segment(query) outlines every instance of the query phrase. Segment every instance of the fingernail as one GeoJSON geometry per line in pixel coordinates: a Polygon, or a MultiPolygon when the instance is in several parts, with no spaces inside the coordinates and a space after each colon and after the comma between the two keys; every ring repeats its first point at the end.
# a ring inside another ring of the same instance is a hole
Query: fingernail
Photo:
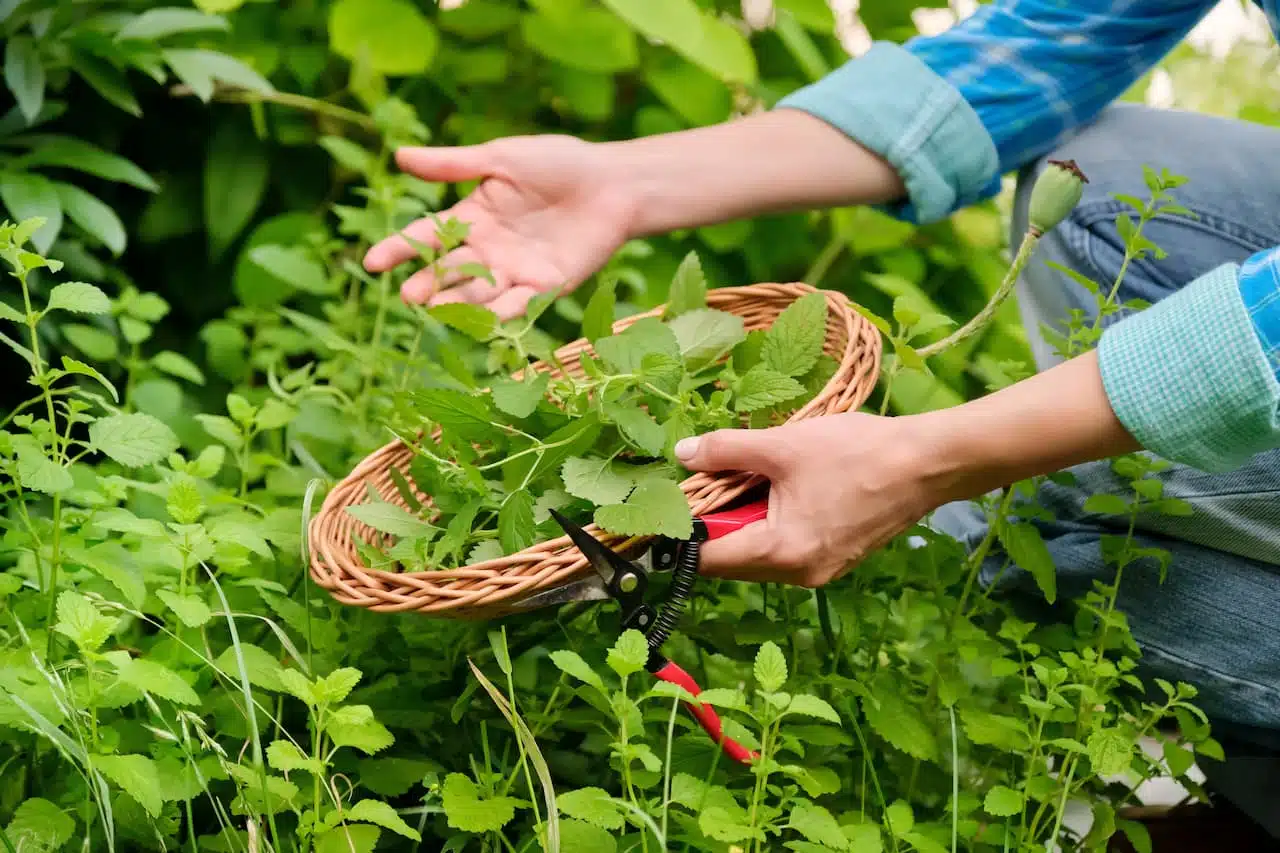
{"type": "Polygon", "coordinates": [[[674,449],[675,455],[682,460],[686,461],[692,458],[696,455],[699,443],[699,439],[695,437],[682,439],[675,444],[674,449]]]}

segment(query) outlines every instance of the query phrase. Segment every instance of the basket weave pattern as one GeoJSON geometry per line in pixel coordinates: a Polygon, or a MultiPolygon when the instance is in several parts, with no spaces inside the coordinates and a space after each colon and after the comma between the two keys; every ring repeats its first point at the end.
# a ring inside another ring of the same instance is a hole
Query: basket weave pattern
{"type": "MultiPolygon", "coordinates": [[[[331,490],[309,525],[310,577],[341,603],[383,612],[415,611],[439,617],[488,618],[508,612],[519,599],[576,579],[587,569],[587,561],[566,536],[537,544],[520,552],[453,570],[397,572],[365,567],[354,546],[357,539],[380,544],[385,536],[353,518],[345,509],[365,502],[368,483],[387,501],[406,507],[388,471],[398,468],[424,505],[430,505],[430,496],[419,492],[408,472],[415,451],[398,439],[371,453],[331,490]]],[[[840,293],[825,292],[828,309],[824,351],[839,363],[833,376],[819,394],[788,417],[789,422],[848,411],[861,405],[871,393],[878,378],[881,344],[879,332],[840,293]]],[[[805,284],[760,284],[716,289],[707,293],[708,307],[739,315],[748,331],[768,328],[785,307],[815,289],[805,284]]],[[[726,506],[760,481],[749,473],[695,473],[680,484],[695,515],[705,514],[726,506]]],[[[557,350],[557,357],[573,378],[583,378],[578,357],[591,348],[588,342],[580,339],[557,350]]],[[[628,548],[644,540],[607,534],[592,525],[585,528],[611,547],[628,548]]],[[[613,327],[616,334],[643,317],[661,317],[661,308],[620,320],[613,327]]],[[[532,369],[560,374],[548,365],[537,363],[532,369]]]]}

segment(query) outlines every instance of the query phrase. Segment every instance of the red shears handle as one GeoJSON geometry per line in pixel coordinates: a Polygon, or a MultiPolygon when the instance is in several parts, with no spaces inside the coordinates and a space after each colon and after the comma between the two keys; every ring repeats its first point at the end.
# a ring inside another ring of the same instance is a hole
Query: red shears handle
{"type": "Polygon", "coordinates": [[[707,541],[714,540],[740,529],[752,523],[766,519],[768,512],[768,498],[766,497],[742,506],[721,512],[714,513],[699,517],[707,530],[707,541]]]}
{"type": "MultiPolygon", "coordinates": [[[[721,721],[714,708],[708,705],[700,706],[685,702],[686,707],[702,727],[731,759],[742,764],[750,764],[758,757],[758,753],[747,749],[732,739],[724,736],[721,721]]],[[[680,686],[696,697],[701,693],[701,689],[692,676],[674,662],[667,660],[652,673],[658,679],[680,686]]]]}

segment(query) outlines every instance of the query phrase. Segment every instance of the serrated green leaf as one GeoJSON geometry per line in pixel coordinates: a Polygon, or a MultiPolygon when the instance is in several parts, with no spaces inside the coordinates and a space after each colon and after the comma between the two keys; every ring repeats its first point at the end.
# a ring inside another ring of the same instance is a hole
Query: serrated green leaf
{"type": "Polygon", "coordinates": [[[1024,801],[1023,795],[1017,791],[1002,785],[997,785],[988,792],[984,800],[984,809],[990,814],[996,817],[1008,817],[1021,813],[1024,801]]]}
{"type": "Polygon", "coordinates": [[[511,821],[519,801],[509,797],[499,797],[481,798],[479,789],[470,778],[458,773],[451,773],[446,777],[442,791],[442,803],[450,827],[468,832],[481,833],[497,831],[511,821]]]}
{"type": "Polygon", "coordinates": [[[248,643],[241,643],[238,648],[240,654],[237,657],[237,647],[229,646],[214,661],[215,666],[221,671],[238,680],[240,676],[240,666],[243,659],[244,673],[251,685],[260,689],[276,692],[284,691],[281,675],[283,669],[277,659],[259,646],[248,643]]]}
{"type": "Polygon", "coordinates": [[[1186,774],[1193,766],[1195,761],[1193,753],[1171,740],[1163,742],[1163,755],[1170,773],[1174,778],[1178,778],[1186,774]]]}
{"type": "Polygon", "coordinates": [[[290,741],[276,740],[269,744],[266,750],[266,758],[270,767],[285,773],[301,770],[320,776],[325,775],[325,767],[324,763],[303,754],[295,744],[290,741]]]}
{"type": "Polygon", "coordinates": [[[1046,600],[1052,604],[1056,599],[1057,588],[1056,581],[1056,566],[1038,529],[1028,522],[1011,523],[1003,521],[996,526],[997,537],[1013,562],[1020,568],[1030,573],[1035,580],[1046,600]]]}
{"type": "Polygon", "coordinates": [[[730,351],[747,337],[742,318],[726,312],[705,308],[686,312],[670,320],[668,324],[679,345],[680,352],[693,371],[713,362],[730,351]]]}
{"type": "Polygon", "coordinates": [[[112,652],[107,655],[116,666],[121,681],[144,692],[166,699],[177,704],[194,706],[200,704],[200,698],[188,683],[175,672],[163,664],[143,658],[131,658],[127,652],[112,652]]]}
{"type": "Polygon", "coordinates": [[[825,295],[821,293],[810,293],[798,299],[782,311],[766,333],[761,353],[763,363],[784,376],[797,377],[811,370],[822,354],[828,310],[825,295]]]}
{"type": "Polygon", "coordinates": [[[189,595],[181,596],[174,592],[167,590],[159,590],[155,593],[159,599],[164,602],[187,627],[196,628],[208,623],[212,617],[212,612],[205,602],[199,597],[195,595],[189,595]]]}
{"type": "Polygon", "coordinates": [[[17,310],[8,303],[0,300],[0,320],[4,320],[22,324],[27,322],[26,314],[22,311],[17,310]]]}
{"type": "Polygon", "coordinates": [[[601,281],[584,309],[582,324],[582,334],[586,339],[594,344],[597,340],[611,336],[616,304],[616,293],[617,279],[610,277],[601,281]]]}
{"type": "Polygon", "coordinates": [[[789,818],[788,827],[798,832],[811,842],[836,850],[845,850],[848,846],[848,841],[844,835],[840,825],[828,810],[816,804],[801,801],[793,807],[789,818]]]}
{"type": "Polygon", "coordinates": [[[417,392],[413,398],[419,412],[437,423],[453,437],[466,440],[485,440],[493,437],[500,432],[494,425],[497,420],[496,413],[489,409],[482,398],[451,389],[434,388],[417,392]]]}
{"type": "Polygon", "coordinates": [[[437,530],[434,526],[418,518],[403,508],[394,504],[384,502],[363,504],[347,507],[346,512],[359,521],[378,531],[399,537],[414,538],[425,537],[437,530]]]}
{"type": "Polygon", "coordinates": [[[119,396],[115,386],[102,374],[98,370],[87,364],[78,360],[64,355],[61,360],[61,367],[65,372],[90,377],[99,383],[111,394],[112,400],[118,402],[119,396]]]}
{"type": "Polygon", "coordinates": [[[715,707],[738,710],[748,710],[746,698],[740,690],[727,688],[709,688],[700,692],[697,697],[697,702],[715,707]]]}
{"type": "Polygon", "coordinates": [[[567,491],[572,495],[599,505],[622,503],[635,486],[635,480],[627,474],[625,467],[609,459],[586,459],[579,457],[572,457],[566,460],[561,470],[561,476],[567,491]]]}
{"type": "Polygon", "coordinates": [[[179,446],[178,438],[168,426],[151,415],[139,413],[113,415],[93,422],[89,428],[90,439],[94,447],[121,464],[130,467],[140,467],[162,460],[179,446]]]}
{"type": "Polygon", "coordinates": [[[1130,511],[1130,503],[1120,496],[1112,494],[1093,494],[1088,497],[1083,507],[1085,512],[1109,515],[1128,515],[1130,511]]]}
{"type": "Polygon", "coordinates": [[[24,488],[52,495],[58,494],[69,490],[74,487],[74,481],[69,471],[47,456],[45,450],[34,437],[27,435],[14,435],[11,440],[17,457],[17,478],[24,488]]]}
{"type": "Polygon", "coordinates": [[[873,731],[895,748],[912,757],[936,762],[938,755],[938,746],[934,735],[919,714],[916,708],[904,701],[897,690],[881,679],[867,696],[862,697],[863,712],[873,731]]]}
{"type": "Polygon", "coordinates": [[[673,358],[681,358],[681,348],[675,334],[669,325],[654,317],[640,319],[618,334],[601,338],[594,342],[595,352],[609,369],[615,374],[635,374],[640,372],[645,356],[654,353],[664,354],[673,358]]]}
{"type": "Polygon", "coordinates": [[[94,285],[82,282],[68,282],[57,285],[50,293],[46,310],[60,310],[84,314],[105,314],[111,311],[111,303],[109,297],[100,289],[94,285]]]}
{"type": "Polygon", "coordinates": [[[315,684],[314,692],[318,702],[332,705],[344,701],[359,682],[362,677],[362,672],[358,669],[351,667],[342,667],[322,678],[315,684]]]}
{"type": "Polygon", "coordinates": [[[841,722],[839,715],[829,703],[817,697],[806,694],[801,694],[792,697],[791,701],[787,708],[786,713],[803,715],[813,717],[837,724],[841,722]]]}
{"type": "Polygon", "coordinates": [[[326,719],[325,732],[337,747],[352,747],[371,755],[394,744],[394,737],[374,716],[371,708],[366,705],[347,705],[332,711],[326,719]]]}
{"type": "Polygon", "coordinates": [[[654,457],[662,455],[665,445],[665,434],[662,427],[644,410],[634,405],[610,402],[604,404],[603,409],[605,416],[614,423],[629,441],[646,455],[654,457]]]}
{"type": "Polygon", "coordinates": [[[763,831],[758,828],[753,829],[745,813],[735,803],[733,809],[722,806],[711,806],[703,809],[698,818],[698,827],[707,836],[718,841],[730,843],[742,842],[754,838],[763,838],[763,831]]]}
{"type": "Polygon", "coordinates": [[[557,806],[562,814],[591,824],[604,829],[617,830],[622,828],[625,821],[618,805],[606,790],[596,787],[589,787],[557,794],[557,806]]]}
{"type": "Polygon", "coordinates": [[[761,645],[755,658],[753,670],[757,683],[762,690],[773,693],[782,689],[788,679],[788,671],[785,657],[779,647],[771,640],[761,645]]]}
{"type": "Polygon", "coordinates": [[[764,364],[759,364],[749,370],[740,380],[734,400],[734,409],[741,412],[749,412],[772,407],[795,399],[805,393],[805,388],[794,379],[776,371],[764,364]]]}
{"type": "Polygon", "coordinates": [[[606,505],[598,508],[594,516],[595,523],[607,531],[630,536],[649,535],[661,535],[684,540],[692,534],[692,517],[685,494],[674,481],[654,478],[641,482],[624,503],[606,505]]]}
{"type": "Polygon", "coordinates": [[[345,817],[349,821],[358,821],[375,824],[417,842],[421,840],[420,834],[406,823],[388,803],[370,799],[365,799],[358,802],[348,810],[345,817]]]}
{"type": "Polygon", "coordinates": [[[550,658],[555,666],[567,674],[585,683],[595,687],[603,693],[606,692],[603,680],[579,654],[570,650],[558,650],[550,654],[550,658]]]}
{"type": "Polygon", "coordinates": [[[71,639],[82,652],[88,653],[96,652],[106,641],[118,621],[100,612],[94,604],[84,596],[76,592],[68,590],[59,594],[56,604],[57,622],[54,627],[57,632],[71,639]]]}
{"type": "Polygon", "coordinates": [[[706,307],[707,282],[696,252],[689,252],[679,265],[673,277],[664,314],[667,317],[674,317],[688,312],[706,307]]]}
{"type": "Polygon", "coordinates": [[[649,647],[645,636],[640,632],[634,629],[628,629],[621,634],[608,654],[607,661],[610,667],[621,676],[633,674],[640,671],[644,668],[649,656],[649,647]]]}
{"type": "Polygon", "coordinates": [[[504,553],[511,554],[529,547],[537,541],[537,534],[533,516],[533,495],[529,490],[514,492],[507,496],[500,509],[498,519],[499,537],[504,553]]]}
{"type": "Polygon", "coordinates": [[[485,307],[464,303],[447,303],[433,307],[428,310],[430,316],[449,327],[479,342],[487,341],[493,336],[498,324],[497,314],[485,307]]]}
{"type": "Polygon", "coordinates": [[[54,803],[41,798],[32,798],[24,801],[18,806],[5,830],[5,835],[15,851],[31,851],[35,853],[50,853],[61,848],[70,840],[76,829],[76,821],[54,803]]]}
{"type": "Polygon", "coordinates": [[[516,418],[522,419],[531,415],[546,393],[549,381],[549,375],[540,372],[525,380],[501,379],[492,382],[491,393],[495,405],[499,410],[516,418]]]}
{"type": "Polygon", "coordinates": [[[145,755],[95,755],[92,759],[93,766],[135,800],[154,818],[159,816],[164,800],[164,793],[160,775],[154,761],[145,755]]]}
{"type": "Polygon", "coordinates": [[[345,824],[326,831],[316,836],[313,853],[373,853],[381,836],[381,829],[372,825],[371,824],[345,824]]]}
{"type": "Polygon", "coordinates": [[[1093,731],[1086,742],[1090,761],[1094,773],[1101,777],[1114,776],[1124,773],[1129,769],[1135,746],[1134,740],[1123,732],[1113,728],[1104,728],[1093,731]]]}

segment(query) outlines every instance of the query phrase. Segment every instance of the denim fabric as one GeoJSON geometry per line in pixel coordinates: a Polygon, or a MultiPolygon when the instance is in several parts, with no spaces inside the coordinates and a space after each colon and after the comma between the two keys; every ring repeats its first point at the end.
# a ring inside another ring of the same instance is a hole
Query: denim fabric
{"type": "MultiPolygon", "coordinates": [[[[1230,473],[1212,474],[1177,464],[1160,475],[1167,494],[1190,502],[1193,516],[1141,518],[1136,535],[1139,545],[1163,548],[1174,556],[1163,586],[1154,567],[1134,565],[1125,574],[1119,601],[1144,652],[1145,675],[1190,682],[1201,690],[1199,702],[1225,738],[1251,744],[1241,749],[1280,749],[1280,451],[1268,451],[1230,473]]],[[[1052,260],[1106,283],[1115,280],[1124,250],[1113,221],[1122,206],[1111,196],[1117,192],[1145,198],[1142,165],[1152,161],[1190,179],[1176,195],[1198,218],[1159,219],[1145,233],[1170,254],[1163,260],[1148,259],[1131,264],[1119,296],[1157,302],[1220,264],[1243,263],[1258,250],[1280,244],[1280,172],[1259,167],[1280,153],[1280,130],[1200,115],[1124,105],[1114,107],[1051,156],[1087,163],[1090,182],[1080,205],[1068,220],[1044,237],[1019,284],[1018,299],[1039,370],[1060,361],[1039,332],[1041,322],[1056,327],[1073,308],[1094,316],[1092,295],[1044,262],[1052,260]]],[[[1084,595],[1095,578],[1109,580],[1113,571],[1102,562],[1099,536],[1122,532],[1113,519],[1087,513],[1082,505],[1091,493],[1127,494],[1125,485],[1105,461],[1075,466],[1076,486],[1045,485],[1039,497],[1058,520],[1039,524],[1059,570],[1060,598],[1084,595]]],[[[957,503],[940,508],[929,523],[973,546],[985,535],[986,525],[973,503],[957,503]]],[[[1280,792],[1252,785],[1240,805],[1280,835],[1280,792]]],[[[1029,188],[1040,165],[1023,170],[1014,206],[1014,239],[1025,229],[1029,188]]],[[[1035,589],[1024,572],[1013,571],[999,582],[1012,590],[1035,589]]],[[[1006,557],[995,553],[983,567],[982,581],[990,585],[1006,557]]]]}

